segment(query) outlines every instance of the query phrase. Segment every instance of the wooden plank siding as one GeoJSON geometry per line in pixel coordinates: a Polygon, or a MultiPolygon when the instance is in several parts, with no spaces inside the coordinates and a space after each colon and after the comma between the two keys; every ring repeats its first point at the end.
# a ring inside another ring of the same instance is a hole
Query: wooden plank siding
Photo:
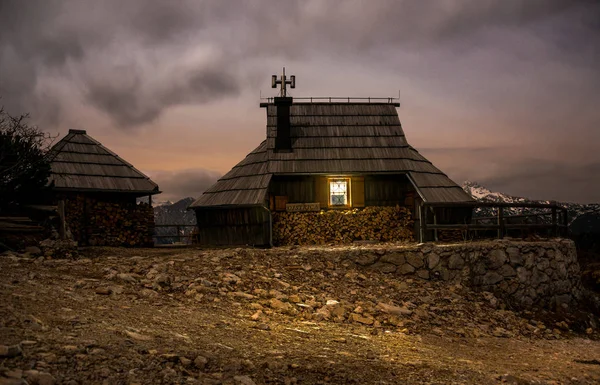
{"type": "Polygon", "coordinates": [[[407,205],[405,201],[408,193],[415,190],[406,175],[370,175],[365,178],[365,202],[367,206],[394,206],[398,205],[403,206],[407,205]]]}
{"type": "Polygon", "coordinates": [[[288,196],[288,203],[311,203],[315,202],[314,178],[309,176],[274,176],[269,189],[269,193],[274,196],[288,196]]]}
{"type": "Polygon", "coordinates": [[[198,229],[198,236],[201,244],[217,246],[222,245],[241,245],[264,246],[270,244],[270,220],[268,211],[260,207],[252,207],[248,208],[219,209],[207,210],[196,210],[196,214],[198,229]]]}

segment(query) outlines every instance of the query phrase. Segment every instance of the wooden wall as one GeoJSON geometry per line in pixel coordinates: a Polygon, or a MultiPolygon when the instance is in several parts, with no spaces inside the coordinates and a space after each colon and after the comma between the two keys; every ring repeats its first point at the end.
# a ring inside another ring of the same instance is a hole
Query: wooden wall
{"type": "MultiPolygon", "coordinates": [[[[350,182],[350,193],[349,199],[352,205],[344,208],[361,208],[367,206],[394,206],[398,205],[412,208],[414,204],[413,198],[415,192],[413,186],[405,175],[394,175],[349,176],[350,182]]],[[[319,202],[322,209],[329,209],[329,177],[318,175],[316,176],[278,176],[273,178],[269,192],[272,197],[279,196],[287,196],[287,203],[306,203],[319,202]]],[[[276,208],[272,205],[272,210],[276,208]]]]}
{"type": "Polygon", "coordinates": [[[397,205],[404,206],[412,206],[411,202],[406,202],[407,196],[414,192],[414,188],[407,177],[404,175],[373,175],[365,177],[365,202],[366,206],[393,206],[397,205]]]}
{"type": "Polygon", "coordinates": [[[288,196],[288,203],[309,203],[316,202],[315,198],[314,177],[310,176],[276,176],[272,178],[269,193],[275,196],[288,196]]]}
{"type": "Polygon", "coordinates": [[[270,241],[270,222],[269,213],[264,208],[258,207],[252,207],[248,208],[216,209],[200,209],[196,210],[196,214],[198,230],[198,241],[200,245],[240,245],[263,246],[269,245],[270,241]]]}

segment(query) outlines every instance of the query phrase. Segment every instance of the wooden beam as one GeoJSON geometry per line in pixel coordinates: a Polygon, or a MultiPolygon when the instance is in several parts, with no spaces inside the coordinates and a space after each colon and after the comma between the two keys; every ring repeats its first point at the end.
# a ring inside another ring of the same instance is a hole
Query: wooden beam
{"type": "Polygon", "coordinates": [[[61,199],[58,203],[59,228],[58,230],[59,234],[59,239],[64,240],[66,237],[66,227],[65,206],[65,201],[61,199]]]}

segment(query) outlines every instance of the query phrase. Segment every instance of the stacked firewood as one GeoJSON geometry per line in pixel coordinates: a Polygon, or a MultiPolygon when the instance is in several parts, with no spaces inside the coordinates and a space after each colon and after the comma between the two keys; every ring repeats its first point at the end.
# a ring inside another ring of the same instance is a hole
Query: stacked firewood
{"type": "Polygon", "coordinates": [[[132,202],[110,202],[79,196],[75,199],[70,199],[67,203],[66,211],[67,223],[75,239],[84,244],[99,246],[153,246],[152,236],[154,231],[154,214],[151,206],[144,203],[136,204],[132,202]]]}
{"type": "Polygon", "coordinates": [[[356,241],[367,240],[385,242],[413,241],[413,223],[409,210],[403,207],[368,207],[364,209],[342,210],[335,210],[316,212],[273,212],[273,243],[278,245],[330,244],[344,244],[356,241]]]}

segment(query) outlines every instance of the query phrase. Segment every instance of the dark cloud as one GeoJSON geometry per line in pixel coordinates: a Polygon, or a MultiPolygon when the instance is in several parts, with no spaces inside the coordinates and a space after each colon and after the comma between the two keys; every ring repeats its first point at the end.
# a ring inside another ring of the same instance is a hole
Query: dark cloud
{"type": "Polygon", "coordinates": [[[497,174],[482,178],[479,182],[491,189],[515,195],[542,200],[568,200],[579,203],[597,203],[600,186],[600,182],[597,177],[600,173],[600,163],[593,163],[577,165],[566,164],[553,161],[534,159],[524,159],[512,164],[497,174]]]}
{"type": "Polygon", "coordinates": [[[127,1],[86,2],[82,1],[21,1],[3,0],[0,6],[0,91],[7,110],[17,113],[32,112],[47,125],[58,124],[65,103],[64,95],[40,92],[41,84],[60,78],[64,84],[70,84],[72,92],[67,98],[77,99],[79,95],[93,106],[106,113],[119,125],[127,127],[153,121],[165,110],[174,105],[192,103],[201,104],[213,99],[237,94],[240,90],[235,64],[225,50],[218,49],[190,59],[186,66],[177,65],[195,46],[213,42],[199,39],[182,44],[180,39],[189,39],[191,31],[201,31],[205,20],[211,12],[191,1],[127,1]]]}
{"type": "Polygon", "coordinates": [[[258,1],[254,2],[177,0],[167,2],[156,0],[103,1],[47,0],[1,0],[0,5],[0,70],[9,76],[0,76],[0,91],[9,110],[30,111],[39,116],[51,109],[56,120],[60,118],[60,107],[67,101],[55,100],[51,108],[45,108],[52,91],[40,96],[40,83],[51,77],[74,83],[73,93],[83,90],[83,98],[112,117],[117,124],[128,126],[146,123],[156,119],[164,110],[176,105],[190,103],[206,103],[210,98],[237,95],[242,86],[241,78],[251,76],[253,71],[242,64],[249,59],[282,55],[294,59],[313,57],[317,52],[326,55],[343,52],[355,54],[384,52],[399,46],[426,49],[450,42],[456,52],[467,47],[477,47],[479,33],[503,27],[515,29],[533,27],[549,20],[562,28],[560,34],[542,36],[552,44],[566,47],[561,37],[567,34],[580,45],[589,46],[598,35],[599,4],[591,1],[534,0],[526,1],[473,0],[457,2],[372,1],[258,1]],[[215,48],[208,70],[199,61],[197,69],[171,66],[202,44],[215,48]],[[158,81],[153,77],[160,71],[171,71],[158,81]],[[122,73],[132,77],[121,83],[122,73]],[[122,63],[122,56],[133,58],[122,63]],[[184,84],[187,78],[192,84],[184,84]]]}
{"type": "Polygon", "coordinates": [[[198,198],[204,191],[217,181],[221,174],[213,171],[202,169],[188,169],[174,172],[162,171],[150,174],[151,179],[158,184],[162,193],[155,198],[161,200],[165,200],[176,201],[188,197],[198,198]]]}
{"type": "Polygon", "coordinates": [[[189,72],[173,73],[170,77],[169,81],[152,87],[145,86],[143,75],[135,71],[131,73],[125,72],[122,79],[110,81],[100,79],[87,82],[86,100],[111,116],[120,126],[125,127],[133,126],[153,121],[165,110],[172,106],[182,104],[199,104],[230,95],[238,93],[240,88],[235,79],[226,70],[204,69],[194,69],[189,72]]]}

